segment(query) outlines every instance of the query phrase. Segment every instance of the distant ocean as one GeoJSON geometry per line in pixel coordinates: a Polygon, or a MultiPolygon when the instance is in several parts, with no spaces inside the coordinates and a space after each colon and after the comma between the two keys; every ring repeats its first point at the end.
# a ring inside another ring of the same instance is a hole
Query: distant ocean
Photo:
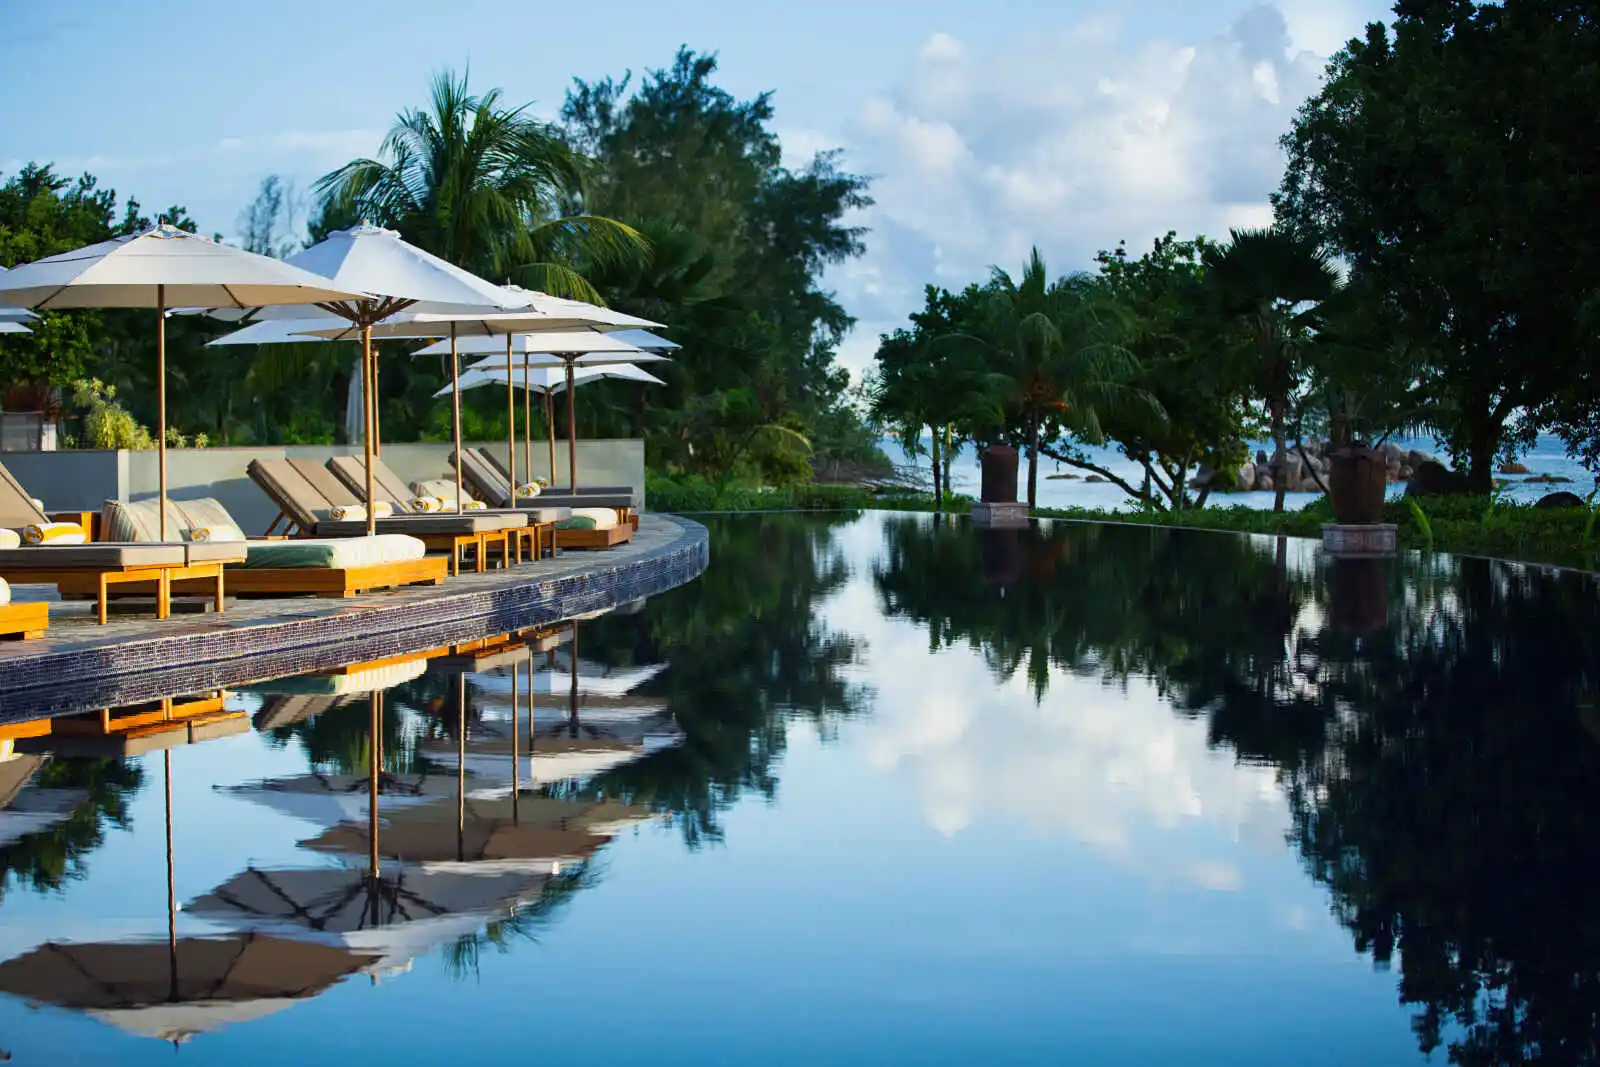
{"type": "MultiPolygon", "coordinates": [[[[1566,453],[1561,440],[1541,435],[1532,451],[1519,460],[1533,473],[1569,477],[1571,484],[1525,484],[1520,476],[1506,476],[1512,483],[1504,492],[1509,499],[1529,503],[1552,491],[1568,490],[1585,497],[1595,486],[1594,477],[1566,453]]],[[[1048,478],[1051,474],[1086,473],[1042,458],[1039,467],[1038,502],[1040,506],[1098,508],[1110,510],[1133,508],[1133,502],[1120,488],[1109,483],[1086,483],[1081,477],[1073,480],[1048,478]]],[[[980,475],[975,451],[969,447],[959,450],[950,467],[954,491],[977,497],[980,475]]],[[[1092,460],[1136,486],[1142,482],[1142,469],[1112,448],[1088,449],[1092,460]]],[[[1207,506],[1270,508],[1274,498],[1272,492],[1213,493],[1207,506]]],[[[897,467],[916,467],[931,481],[931,463],[926,455],[910,459],[896,441],[886,439],[879,444],[897,467]]],[[[1438,450],[1431,440],[1393,438],[1400,447],[1437,455],[1438,450]]],[[[1288,493],[1285,507],[1294,510],[1315,499],[1316,493],[1288,493]]],[[[1018,499],[1026,498],[1026,459],[1019,461],[1018,499]]],[[[1390,496],[1400,496],[1406,487],[1402,483],[1390,485],[1390,496]]],[[[1251,450],[1267,447],[1257,444],[1251,450]]]]}

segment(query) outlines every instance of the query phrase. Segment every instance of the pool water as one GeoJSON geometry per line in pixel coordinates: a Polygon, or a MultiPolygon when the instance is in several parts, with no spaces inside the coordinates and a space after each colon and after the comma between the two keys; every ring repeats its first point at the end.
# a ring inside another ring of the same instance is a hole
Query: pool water
{"type": "Polygon", "coordinates": [[[1588,1063],[1600,1058],[1600,832],[1595,783],[1600,782],[1600,592],[1591,576],[1443,557],[1332,561],[1309,542],[1061,522],[1008,533],[925,515],[717,518],[705,575],[642,606],[501,644],[265,684],[223,698],[232,724],[138,756],[84,755],[83,738],[62,732],[0,743],[0,1049],[16,1063],[169,1062],[269,1063],[484,1062],[505,1058],[606,1063],[1588,1063]],[[383,764],[376,826],[368,802],[372,762],[383,764]]]}

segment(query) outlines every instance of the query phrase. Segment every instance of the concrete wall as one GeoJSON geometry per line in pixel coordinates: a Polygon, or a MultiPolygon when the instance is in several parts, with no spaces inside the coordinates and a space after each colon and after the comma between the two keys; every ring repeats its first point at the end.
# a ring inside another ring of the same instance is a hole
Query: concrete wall
{"type": "MultiPolygon", "coordinates": [[[[156,452],[101,451],[3,452],[0,459],[18,481],[51,510],[98,510],[105,499],[132,501],[154,497],[159,489],[156,452]]],[[[174,500],[214,497],[224,504],[249,534],[263,532],[277,511],[245,472],[250,461],[257,458],[302,458],[323,461],[337,454],[361,454],[361,447],[323,445],[255,448],[172,449],[168,451],[168,494],[174,500]]],[[[622,484],[635,486],[635,504],[644,507],[644,444],[636,438],[578,441],[579,479],[583,484],[622,484]]],[[[385,444],[380,451],[384,462],[406,481],[451,476],[449,444],[385,444]]],[[[535,442],[533,476],[548,478],[548,446],[535,442]]],[[[551,481],[557,486],[566,483],[567,451],[562,441],[556,451],[558,477],[551,481]]],[[[507,442],[482,443],[503,461],[507,442]]],[[[519,481],[525,478],[523,451],[519,446],[517,460],[519,481]]]]}

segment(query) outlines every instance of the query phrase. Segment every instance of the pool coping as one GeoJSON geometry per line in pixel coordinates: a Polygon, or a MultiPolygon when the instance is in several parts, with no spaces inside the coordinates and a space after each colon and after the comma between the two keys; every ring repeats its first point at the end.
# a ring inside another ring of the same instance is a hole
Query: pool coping
{"type": "Polygon", "coordinates": [[[631,603],[694,579],[710,564],[707,528],[691,520],[654,513],[643,516],[634,542],[602,551],[568,551],[555,558],[483,574],[463,574],[440,586],[415,587],[336,600],[288,599],[271,602],[282,609],[271,615],[176,617],[101,637],[89,626],[0,649],[0,724],[230,687],[287,675],[400,656],[550,624],[631,603]]]}

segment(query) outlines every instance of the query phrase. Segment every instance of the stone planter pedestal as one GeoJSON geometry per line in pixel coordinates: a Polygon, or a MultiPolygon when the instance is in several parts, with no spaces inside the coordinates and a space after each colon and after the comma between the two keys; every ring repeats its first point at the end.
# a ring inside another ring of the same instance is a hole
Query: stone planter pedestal
{"type": "Polygon", "coordinates": [[[972,520],[977,526],[996,528],[1018,528],[1027,526],[1029,522],[1027,504],[1019,502],[987,502],[979,501],[972,505],[972,520]]]}
{"type": "Polygon", "coordinates": [[[1322,543],[1324,552],[1337,557],[1391,557],[1397,555],[1397,525],[1385,523],[1361,524],[1336,524],[1325,524],[1322,528],[1322,543]]]}

